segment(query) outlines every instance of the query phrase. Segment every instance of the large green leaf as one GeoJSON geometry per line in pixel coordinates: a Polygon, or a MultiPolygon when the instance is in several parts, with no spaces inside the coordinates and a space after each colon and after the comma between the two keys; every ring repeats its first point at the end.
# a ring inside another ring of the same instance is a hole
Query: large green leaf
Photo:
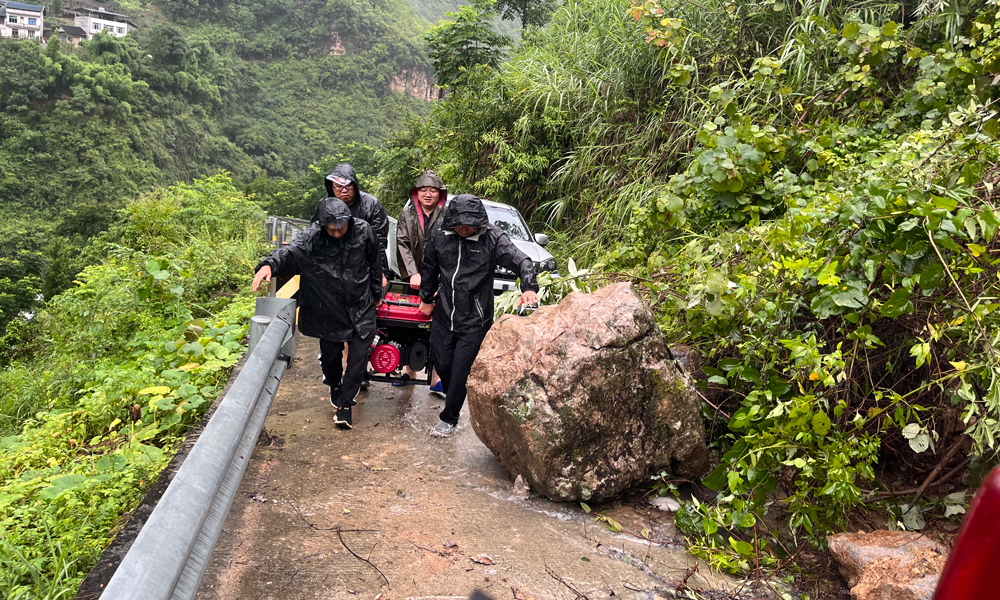
{"type": "Polygon", "coordinates": [[[881,314],[887,317],[895,318],[903,314],[907,314],[912,312],[914,307],[911,301],[911,292],[903,287],[894,291],[889,298],[880,308],[881,314]]]}

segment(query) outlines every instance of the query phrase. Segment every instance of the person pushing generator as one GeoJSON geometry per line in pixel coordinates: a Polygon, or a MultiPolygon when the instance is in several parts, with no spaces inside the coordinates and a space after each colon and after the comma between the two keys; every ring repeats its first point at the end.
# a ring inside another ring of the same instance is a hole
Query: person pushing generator
{"type": "Polygon", "coordinates": [[[316,207],[316,222],[289,245],[274,251],[258,264],[251,288],[256,291],[262,281],[269,281],[273,275],[300,275],[299,304],[299,329],[302,334],[320,339],[320,360],[325,380],[331,388],[331,403],[336,410],[334,424],[343,429],[353,429],[352,407],[365,375],[369,349],[376,333],[376,311],[381,304],[384,252],[369,224],[353,217],[347,205],[337,198],[327,197],[316,207]],[[348,347],[346,372],[344,368],[342,355],[345,341],[348,347]]]}
{"type": "Polygon", "coordinates": [[[485,336],[493,322],[493,294],[494,274],[498,264],[519,276],[522,294],[517,305],[538,303],[537,285],[532,261],[514,245],[506,233],[490,223],[483,202],[473,194],[462,194],[452,200],[443,218],[434,225],[425,248],[420,273],[420,311],[433,318],[431,333],[431,349],[432,361],[441,379],[446,398],[440,421],[431,431],[432,437],[450,437],[455,431],[466,395],[466,384],[473,363],[485,336]]]}

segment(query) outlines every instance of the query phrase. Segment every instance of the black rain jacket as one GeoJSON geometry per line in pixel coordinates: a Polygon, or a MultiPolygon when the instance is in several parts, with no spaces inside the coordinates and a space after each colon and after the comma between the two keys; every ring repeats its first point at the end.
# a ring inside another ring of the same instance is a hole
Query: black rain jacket
{"type": "Polygon", "coordinates": [[[493,323],[494,275],[497,264],[519,275],[521,292],[538,290],[532,262],[510,239],[508,235],[489,222],[486,210],[480,199],[469,193],[453,198],[444,217],[433,229],[424,252],[421,273],[420,298],[425,303],[431,303],[438,291],[437,305],[433,314],[433,326],[443,326],[456,333],[478,333],[489,329],[493,323]],[[453,231],[456,226],[473,226],[479,228],[474,235],[463,238],[453,231]]]}
{"type": "Polygon", "coordinates": [[[333,342],[349,341],[355,332],[364,339],[375,334],[375,305],[382,297],[381,275],[383,251],[368,223],[352,217],[346,235],[339,239],[329,236],[322,226],[340,217],[351,217],[348,206],[337,198],[326,198],[317,205],[315,222],[289,245],[274,251],[259,263],[256,270],[268,265],[272,270],[272,276],[301,275],[298,295],[299,315],[298,327],[302,334],[333,342]]]}
{"type": "MultiPolygon", "coordinates": [[[[387,212],[377,198],[361,190],[353,167],[347,163],[340,163],[327,176],[324,182],[328,197],[334,197],[332,183],[330,178],[334,176],[346,178],[353,183],[355,190],[355,201],[348,207],[353,217],[367,222],[373,230],[382,252],[382,272],[389,280],[394,279],[384,250],[388,248],[388,238],[389,222],[387,212]]],[[[316,223],[319,208],[318,204],[311,221],[316,223]]]]}

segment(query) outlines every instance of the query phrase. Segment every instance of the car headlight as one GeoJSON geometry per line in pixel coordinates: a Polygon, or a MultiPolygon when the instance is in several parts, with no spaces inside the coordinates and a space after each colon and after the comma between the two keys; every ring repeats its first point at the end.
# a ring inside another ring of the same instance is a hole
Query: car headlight
{"type": "Polygon", "coordinates": [[[548,272],[552,273],[557,271],[557,262],[554,257],[538,262],[534,262],[534,269],[536,273],[544,272],[548,272]]]}

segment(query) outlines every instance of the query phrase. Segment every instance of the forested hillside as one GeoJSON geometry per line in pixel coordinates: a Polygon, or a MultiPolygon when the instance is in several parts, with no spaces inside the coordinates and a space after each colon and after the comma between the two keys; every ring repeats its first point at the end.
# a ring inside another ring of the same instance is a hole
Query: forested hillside
{"type": "MultiPolygon", "coordinates": [[[[826,533],[843,529],[851,515],[863,512],[892,528],[921,529],[929,519],[960,516],[970,486],[995,462],[1000,419],[1000,366],[994,341],[1000,338],[996,185],[1000,180],[996,75],[1000,71],[997,6],[982,1],[965,4],[754,0],[711,2],[566,0],[545,30],[532,32],[504,64],[472,71],[430,115],[397,136],[379,156],[384,189],[398,193],[414,169],[436,167],[450,186],[514,204],[551,228],[560,254],[592,269],[576,286],[630,279],[649,299],[668,338],[699,350],[704,413],[720,464],[702,483],[719,492],[686,503],[676,522],[694,541],[693,550],[730,572],[778,567],[805,542],[823,547],[826,533]]],[[[565,281],[549,286],[550,300],[569,289],[565,281]]],[[[659,479],[657,490],[671,494],[677,482],[659,479]]]]}
{"type": "Polygon", "coordinates": [[[97,259],[83,250],[86,240],[108,227],[119,207],[142,191],[226,170],[242,185],[263,177],[300,177],[314,161],[342,152],[366,153],[410,115],[426,114],[434,74],[423,52],[419,33],[427,26],[404,0],[347,0],[289,3],[276,0],[251,3],[208,2],[204,3],[166,2],[155,5],[127,4],[126,9],[141,16],[142,28],[124,39],[101,34],[78,49],[54,40],[46,49],[31,41],[0,41],[0,210],[4,243],[0,266],[0,328],[22,311],[68,287],[78,269],[97,259]]]}

